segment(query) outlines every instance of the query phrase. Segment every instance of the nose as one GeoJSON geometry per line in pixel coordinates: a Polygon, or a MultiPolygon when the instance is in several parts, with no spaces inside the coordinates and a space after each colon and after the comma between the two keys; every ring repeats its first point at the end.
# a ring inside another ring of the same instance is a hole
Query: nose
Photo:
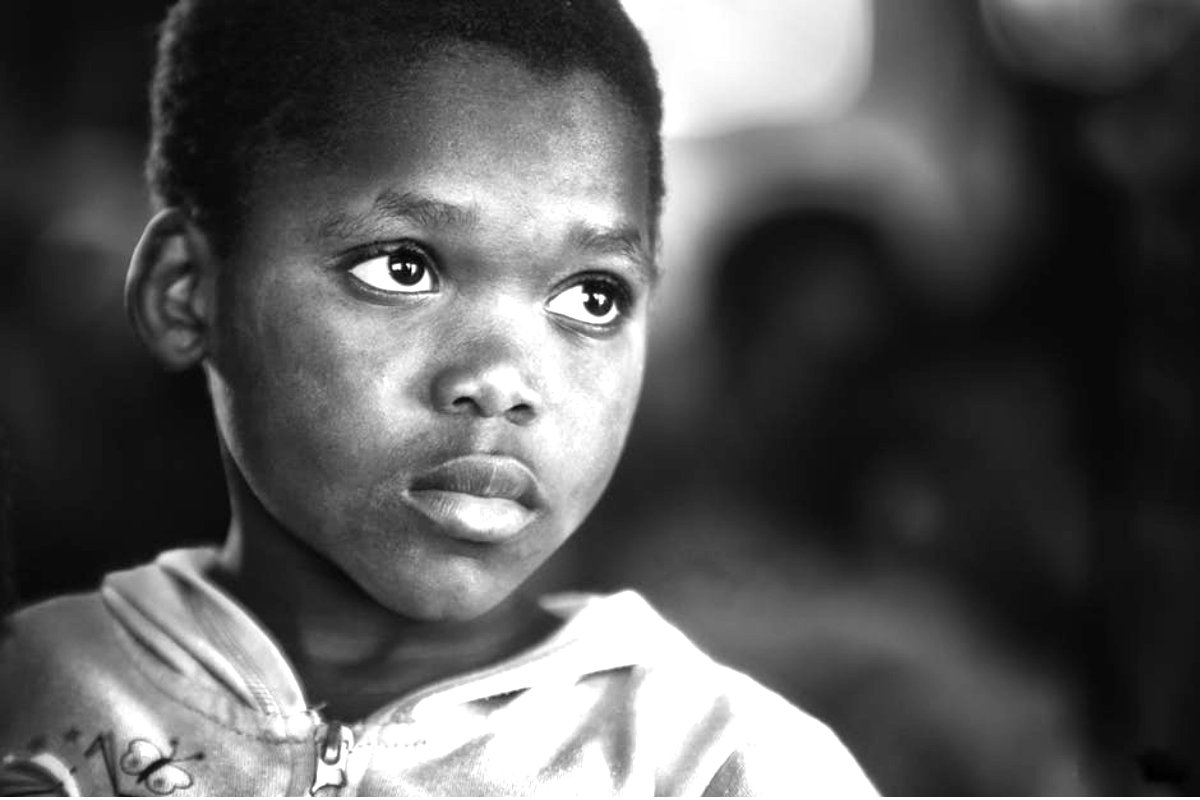
{"type": "Polygon", "coordinates": [[[530,357],[514,347],[480,342],[466,345],[459,356],[451,359],[435,373],[432,389],[434,408],[441,413],[489,418],[501,417],[517,425],[530,425],[542,410],[542,399],[530,375],[530,357]]]}

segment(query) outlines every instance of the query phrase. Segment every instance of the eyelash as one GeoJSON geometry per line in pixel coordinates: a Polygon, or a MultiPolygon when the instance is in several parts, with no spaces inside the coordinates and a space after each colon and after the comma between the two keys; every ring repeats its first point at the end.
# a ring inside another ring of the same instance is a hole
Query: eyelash
{"type": "Polygon", "coordinates": [[[412,239],[402,239],[392,242],[372,244],[346,254],[337,259],[335,267],[341,272],[361,290],[377,296],[391,299],[402,295],[421,296],[435,293],[441,282],[440,269],[440,260],[433,248],[412,239]],[[419,255],[424,262],[434,288],[433,292],[418,292],[390,291],[373,286],[361,277],[354,274],[354,270],[367,264],[373,260],[383,258],[392,258],[407,252],[419,255]]]}
{"type": "Polygon", "coordinates": [[[565,319],[560,314],[553,314],[558,319],[563,319],[562,324],[595,332],[614,331],[618,329],[623,321],[629,317],[634,308],[634,292],[624,280],[610,273],[598,272],[585,272],[573,276],[553,290],[547,302],[547,306],[573,288],[582,287],[591,282],[602,284],[611,295],[618,314],[613,321],[604,323],[594,323],[574,318],[565,319]]]}

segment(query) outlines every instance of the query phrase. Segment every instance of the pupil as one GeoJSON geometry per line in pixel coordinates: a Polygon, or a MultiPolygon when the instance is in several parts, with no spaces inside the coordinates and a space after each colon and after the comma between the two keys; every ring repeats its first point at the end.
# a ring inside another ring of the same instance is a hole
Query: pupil
{"type": "Polygon", "coordinates": [[[425,274],[425,267],[415,255],[407,252],[394,255],[389,262],[389,273],[393,280],[402,285],[411,286],[419,283],[425,274]]]}
{"type": "Polygon", "coordinates": [[[611,295],[603,289],[588,287],[585,290],[587,295],[584,304],[586,310],[591,314],[598,317],[602,317],[608,314],[611,310],[613,306],[613,299],[611,295]]]}

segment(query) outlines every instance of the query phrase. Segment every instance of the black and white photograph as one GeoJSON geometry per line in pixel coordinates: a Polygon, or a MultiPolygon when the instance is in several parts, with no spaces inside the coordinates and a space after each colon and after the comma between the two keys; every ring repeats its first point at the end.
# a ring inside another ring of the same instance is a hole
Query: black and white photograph
{"type": "Polygon", "coordinates": [[[0,4],[0,796],[1184,796],[1200,794],[1200,0],[122,0],[113,3],[4,0],[0,4]]]}

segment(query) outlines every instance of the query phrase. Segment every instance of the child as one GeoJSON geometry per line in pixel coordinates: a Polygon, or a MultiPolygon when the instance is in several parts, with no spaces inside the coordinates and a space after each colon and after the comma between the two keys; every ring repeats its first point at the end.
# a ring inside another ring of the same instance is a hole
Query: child
{"type": "Polygon", "coordinates": [[[713,664],[635,595],[524,597],[518,587],[582,523],[612,474],[631,420],[641,380],[661,196],[660,97],[646,47],[615,0],[458,0],[182,0],[164,24],[154,92],[149,180],[159,209],[133,255],[126,295],[135,328],[154,354],[171,368],[202,365],[210,388],[233,511],[224,548],[175,550],[144,566],[108,576],[98,593],[56,599],[16,614],[0,651],[0,749],[5,793],[303,794],[724,794],[803,790],[872,792],[856,763],[827,729],[744,676],[713,664]]]}

